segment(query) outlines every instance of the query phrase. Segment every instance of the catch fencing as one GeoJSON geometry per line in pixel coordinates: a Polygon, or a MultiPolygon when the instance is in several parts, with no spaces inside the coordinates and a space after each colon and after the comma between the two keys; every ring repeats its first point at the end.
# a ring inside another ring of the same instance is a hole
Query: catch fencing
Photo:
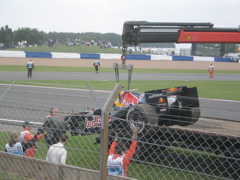
{"type": "MultiPolygon", "coordinates": [[[[40,86],[0,84],[0,135],[1,150],[0,155],[0,177],[7,179],[70,179],[140,179],[144,180],[167,179],[203,179],[208,180],[215,179],[238,179],[240,174],[240,152],[239,123],[235,122],[226,122],[222,126],[222,121],[204,118],[201,117],[197,123],[187,126],[164,126],[157,123],[153,124],[145,124],[140,119],[133,122],[127,119],[113,118],[110,107],[116,99],[115,95],[112,91],[118,92],[120,89],[111,91],[104,89],[98,90],[91,86],[59,87],[55,88],[42,84],[40,86]],[[10,133],[14,131],[18,132],[22,131],[22,123],[27,120],[33,124],[32,134],[37,133],[38,128],[42,128],[43,121],[49,113],[50,107],[57,107],[59,111],[57,117],[66,125],[66,132],[69,137],[68,141],[64,148],[67,150],[67,156],[66,165],[56,164],[46,161],[48,146],[43,138],[36,142],[37,150],[34,158],[11,154],[4,152],[5,146],[9,140],[10,133]],[[108,149],[117,132],[119,140],[118,142],[123,144],[126,151],[132,142],[132,134],[131,127],[138,126],[140,130],[143,126],[148,130],[141,130],[138,135],[137,148],[135,153],[128,167],[126,178],[106,174],[107,168],[107,163],[108,149]],[[86,115],[77,113],[79,112],[89,113],[83,122],[80,117],[86,115]],[[116,119],[119,124],[114,128],[110,128],[116,119]],[[104,127],[102,119],[107,119],[108,123],[104,127]],[[104,117],[96,113],[106,111],[104,117]],[[70,123],[77,119],[77,123],[70,123]],[[94,109],[93,113],[89,114],[94,109]]],[[[146,113],[148,117],[153,116],[150,111],[146,113]]]]}

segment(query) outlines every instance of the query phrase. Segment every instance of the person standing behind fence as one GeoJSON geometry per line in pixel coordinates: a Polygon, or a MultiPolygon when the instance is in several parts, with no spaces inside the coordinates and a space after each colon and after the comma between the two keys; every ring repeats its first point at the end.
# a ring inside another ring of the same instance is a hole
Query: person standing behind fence
{"type": "Polygon", "coordinates": [[[61,119],[57,116],[58,112],[58,109],[54,107],[50,109],[50,113],[45,119],[43,125],[43,129],[47,132],[45,136],[44,137],[46,142],[48,146],[50,146],[59,142],[59,138],[61,135],[66,133],[64,125],[63,119],[61,119]]]}
{"type": "Polygon", "coordinates": [[[130,147],[126,153],[125,155],[124,152],[125,149],[124,146],[122,143],[117,143],[118,141],[118,135],[115,131],[115,138],[112,144],[111,145],[109,152],[108,160],[107,162],[108,174],[122,176],[126,176],[127,174],[127,168],[135,152],[137,145],[137,138],[138,128],[134,128],[136,129],[133,129],[132,140],[131,146],[130,147]]]}
{"type": "Polygon", "coordinates": [[[65,144],[67,143],[68,137],[66,134],[62,134],[59,138],[59,142],[56,144],[51,145],[48,150],[46,160],[57,164],[66,164],[67,152],[65,148],[64,147],[65,144]]]}
{"type": "Polygon", "coordinates": [[[56,107],[52,107],[49,112],[49,115],[47,117],[57,116],[59,111],[58,110],[56,107]]]}
{"type": "Polygon", "coordinates": [[[100,67],[100,62],[96,59],[93,64],[93,65],[95,68],[96,73],[98,73],[99,65],[100,67]]]}
{"type": "MultiPolygon", "coordinates": [[[[32,124],[30,122],[26,121],[25,121],[22,126],[23,126],[24,129],[23,130],[20,134],[20,140],[21,142],[25,142],[29,141],[34,138],[34,135],[30,133],[30,131],[32,128],[32,124]]],[[[29,147],[29,149],[24,152],[25,156],[30,157],[35,157],[35,153],[37,148],[35,144],[33,146],[29,147]]],[[[43,136],[41,133],[39,136],[38,134],[36,141],[37,141],[43,138],[43,136]]]]}
{"type": "Polygon", "coordinates": [[[19,133],[15,132],[13,132],[10,134],[10,138],[8,143],[7,143],[5,147],[6,147],[5,152],[6,152],[19,155],[24,155],[24,152],[32,146],[34,145],[36,140],[41,133],[44,133],[41,131],[37,131],[39,132],[35,135],[34,136],[30,141],[22,142],[18,142],[20,141],[20,137],[19,133]]]}
{"type": "Polygon", "coordinates": [[[214,68],[212,64],[210,64],[208,70],[209,74],[209,78],[213,78],[214,68]]]}
{"type": "Polygon", "coordinates": [[[34,64],[31,59],[27,64],[28,74],[27,76],[31,78],[32,76],[32,72],[34,69],[34,64]]]}

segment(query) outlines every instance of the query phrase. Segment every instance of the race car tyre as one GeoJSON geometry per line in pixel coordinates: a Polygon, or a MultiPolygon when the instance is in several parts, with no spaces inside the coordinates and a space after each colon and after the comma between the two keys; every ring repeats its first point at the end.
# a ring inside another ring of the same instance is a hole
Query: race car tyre
{"type": "Polygon", "coordinates": [[[181,126],[187,126],[193,124],[197,122],[200,116],[200,108],[196,107],[198,108],[190,108],[186,110],[186,115],[183,120],[183,121],[178,124],[181,126]]]}
{"type": "Polygon", "coordinates": [[[137,127],[139,128],[139,133],[141,133],[146,136],[150,135],[155,132],[155,130],[157,127],[158,120],[158,116],[155,108],[148,104],[138,104],[129,108],[127,114],[126,118],[128,121],[128,122],[130,129],[133,129],[137,127]]]}

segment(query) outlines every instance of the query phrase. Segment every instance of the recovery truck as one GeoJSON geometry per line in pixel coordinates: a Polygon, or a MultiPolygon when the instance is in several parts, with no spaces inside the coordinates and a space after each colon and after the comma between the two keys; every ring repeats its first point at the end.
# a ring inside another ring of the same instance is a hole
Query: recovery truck
{"type": "MultiPolygon", "coordinates": [[[[197,124],[200,116],[200,108],[197,91],[197,87],[189,88],[184,86],[153,90],[147,91],[143,93],[138,93],[130,91],[130,86],[131,76],[129,76],[128,89],[120,94],[110,115],[109,124],[109,146],[114,138],[114,131],[119,131],[119,137],[128,149],[130,143],[131,131],[134,127],[139,127],[139,141],[137,150],[135,154],[135,160],[140,161],[144,159],[144,163],[148,161],[161,166],[176,168],[176,162],[183,164],[192,160],[183,153],[173,155],[169,149],[172,148],[183,152],[195,150],[212,153],[207,159],[198,158],[194,163],[197,167],[191,168],[187,166],[182,169],[185,171],[192,171],[198,169],[203,169],[202,173],[209,173],[204,170],[203,166],[212,166],[215,168],[227,168],[217,177],[222,177],[233,178],[239,175],[240,164],[239,160],[240,154],[239,150],[240,144],[240,137],[233,134],[230,135],[215,133],[210,129],[192,128],[191,126],[197,124]],[[169,162],[168,166],[163,162],[169,162]],[[215,159],[213,163],[211,159],[215,159]],[[196,164],[199,159],[201,160],[196,164]]],[[[126,60],[125,56],[128,45],[138,45],[141,43],[159,43],[164,42],[187,43],[240,43],[240,34],[239,29],[225,28],[213,28],[213,24],[209,23],[156,23],[139,21],[130,21],[124,23],[122,38],[123,42],[123,54],[121,58],[124,61],[122,65],[114,64],[117,82],[119,81],[118,74],[119,76],[118,67],[128,70],[131,75],[133,66],[129,66],[125,64],[126,60]]],[[[92,111],[80,112],[65,116],[64,119],[71,131],[72,135],[95,133],[101,133],[101,121],[102,114],[100,109],[92,111]]],[[[95,144],[100,143],[100,138],[96,138],[95,144]]]]}
{"type": "MultiPolygon", "coordinates": [[[[231,133],[224,131],[224,127],[221,132],[215,132],[213,127],[209,127],[201,128],[201,124],[197,129],[190,127],[198,124],[195,124],[184,127],[176,126],[167,126],[159,124],[154,133],[149,136],[141,136],[136,155],[136,159],[144,158],[154,163],[157,163],[161,166],[176,168],[181,166],[176,165],[176,162],[184,164],[186,165],[181,170],[191,171],[190,169],[198,170],[195,169],[202,169],[201,173],[208,174],[211,176],[226,179],[238,179],[240,175],[240,150],[240,136],[238,132],[230,129],[231,133]],[[189,158],[183,153],[176,153],[173,155],[169,148],[179,151],[192,153],[192,151],[206,152],[211,154],[206,158],[202,158],[193,159],[189,158]],[[203,167],[210,167],[216,172],[209,172],[203,167]],[[187,168],[188,165],[193,166],[192,168],[187,168]],[[163,163],[168,161],[167,165],[163,163]]],[[[123,54],[121,55],[122,64],[126,65],[126,55],[127,47],[132,45],[136,46],[142,43],[236,43],[240,43],[240,26],[237,28],[215,28],[213,23],[184,23],[133,21],[126,21],[123,26],[122,39],[123,43],[122,50],[123,54]]],[[[127,137],[127,132],[123,132],[122,135],[123,139],[127,137]]],[[[157,98],[157,93],[152,97],[157,98]]],[[[232,126],[238,127],[239,123],[232,126]]],[[[228,123],[230,122],[226,121],[226,128],[228,123]]],[[[196,49],[196,46],[191,47],[196,49]]],[[[130,143],[127,140],[126,143],[130,143]]]]}
{"type": "MultiPolygon", "coordinates": [[[[181,22],[183,23],[171,22],[157,22],[135,21],[128,21],[124,23],[122,35],[123,46],[122,47],[123,54],[125,54],[128,46],[131,45],[137,46],[141,43],[236,43],[236,44],[240,42],[240,26],[237,28],[213,28],[214,24],[210,23],[187,23],[181,22]]],[[[193,48],[197,48],[194,45],[193,48]]]]}

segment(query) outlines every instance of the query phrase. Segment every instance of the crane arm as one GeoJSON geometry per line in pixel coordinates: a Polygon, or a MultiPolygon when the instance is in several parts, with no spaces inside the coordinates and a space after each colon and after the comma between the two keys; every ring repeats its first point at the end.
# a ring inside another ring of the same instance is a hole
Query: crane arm
{"type": "Polygon", "coordinates": [[[123,50],[126,50],[127,46],[132,45],[136,46],[142,43],[166,43],[170,42],[181,43],[240,43],[240,27],[236,28],[214,28],[212,23],[164,23],[140,21],[128,21],[124,23],[122,36],[123,44],[123,50]]]}

